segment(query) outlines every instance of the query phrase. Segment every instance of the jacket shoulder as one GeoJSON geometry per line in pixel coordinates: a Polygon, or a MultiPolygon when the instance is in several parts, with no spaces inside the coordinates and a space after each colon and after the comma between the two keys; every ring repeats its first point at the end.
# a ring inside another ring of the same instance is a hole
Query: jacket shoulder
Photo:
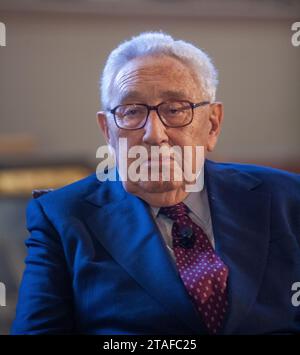
{"type": "Polygon", "coordinates": [[[295,194],[294,197],[300,198],[300,175],[296,173],[286,171],[279,169],[263,166],[251,164],[237,163],[223,163],[208,161],[208,165],[213,168],[214,171],[223,174],[236,174],[240,173],[244,175],[248,175],[250,177],[255,178],[261,181],[261,187],[266,190],[272,192],[276,191],[280,193],[291,194],[295,194]]]}
{"type": "Polygon", "coordinates": [[[65,186],[54,190],[42,195],[33,201],[48,209],[54,207],[57,209],[61,206],[63,208],[71,206],[75,204],[83,199],[102,184],[97,178],[96,174],[94,173],[87,177],[65,186]]]}

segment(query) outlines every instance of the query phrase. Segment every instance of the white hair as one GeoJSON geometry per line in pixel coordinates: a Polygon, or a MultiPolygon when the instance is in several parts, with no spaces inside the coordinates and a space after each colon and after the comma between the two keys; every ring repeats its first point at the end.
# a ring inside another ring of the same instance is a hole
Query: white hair
{"type": "Polygon", "coordinates": [[[189,43],[182,40],[174,40],[170,35],[160,32],[145,32],[129,40],[122,43],[110,53],[104,68],[101,79],[101,99],[103,108],[108,110],[111,97],[112,84],[116,76],[123,66],[129,61],[135,58],[151,55],[166,55],[177,59],[192,69],[195,74],[200,86],[203,91],[206,100],[213,101],[215,100],[217,86],[218,84],[217,71],[210,57],[202,50],[189,43]]]}

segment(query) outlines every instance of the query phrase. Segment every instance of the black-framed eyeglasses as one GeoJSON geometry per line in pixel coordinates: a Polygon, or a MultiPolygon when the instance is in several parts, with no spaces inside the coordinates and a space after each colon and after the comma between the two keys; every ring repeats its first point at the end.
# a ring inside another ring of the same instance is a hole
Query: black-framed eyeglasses
{"type": "Polygon", "coordinates": [[[194,115],[194,109],[211,103],[208,101],[203,101],[198,103],[194,103],[187,101],[166,101],[168,102],[163,102],[155,106],[151,106],[144,104],[129,104],[119,105],[108,111],[113,114],[114,120],[117,126],[122,129],[135,130],[143,128],[146,124],[150,111],[154,110],[163,124],[167,127],[177,128],[187,126],[192,122],[194,115]]]}

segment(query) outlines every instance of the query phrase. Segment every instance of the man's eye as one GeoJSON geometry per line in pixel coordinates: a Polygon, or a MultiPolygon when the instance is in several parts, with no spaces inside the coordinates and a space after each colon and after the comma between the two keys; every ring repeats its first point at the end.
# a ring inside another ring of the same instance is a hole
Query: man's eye
{"type": "Polygon", "coordinates": [[[182,113],[184,109],[182,108],[169,108],[167,111],[168,114],[172,115],[176,115],[182,113]]]}
{"type": "Polygon", "coordinates": [[[124,116],[127,117],[137,116],[141,114],[141,110],[136,108],[131,108],[133,109],[129,109],[124,112],[124,116]]]}
{"type": "Polygon", "coordinates": [[[128,110],[123,114],[128,115],[134,115],[138,112],[137,111],[136,109],[130,109],[132,110],[128,110]]]}

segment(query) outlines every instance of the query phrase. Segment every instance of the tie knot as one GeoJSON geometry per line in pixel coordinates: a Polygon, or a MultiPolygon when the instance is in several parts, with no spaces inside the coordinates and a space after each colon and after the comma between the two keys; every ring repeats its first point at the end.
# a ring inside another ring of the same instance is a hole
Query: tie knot
{"type": "Polygon", "coordinates": [[[159,213],[160,213],[166,216],[174,221],[178,221],[183,217],[188,215],[189,210],[187,206],[182,202],[172,206],[165,207],[161,207],[159,211],[159,213]]]}

